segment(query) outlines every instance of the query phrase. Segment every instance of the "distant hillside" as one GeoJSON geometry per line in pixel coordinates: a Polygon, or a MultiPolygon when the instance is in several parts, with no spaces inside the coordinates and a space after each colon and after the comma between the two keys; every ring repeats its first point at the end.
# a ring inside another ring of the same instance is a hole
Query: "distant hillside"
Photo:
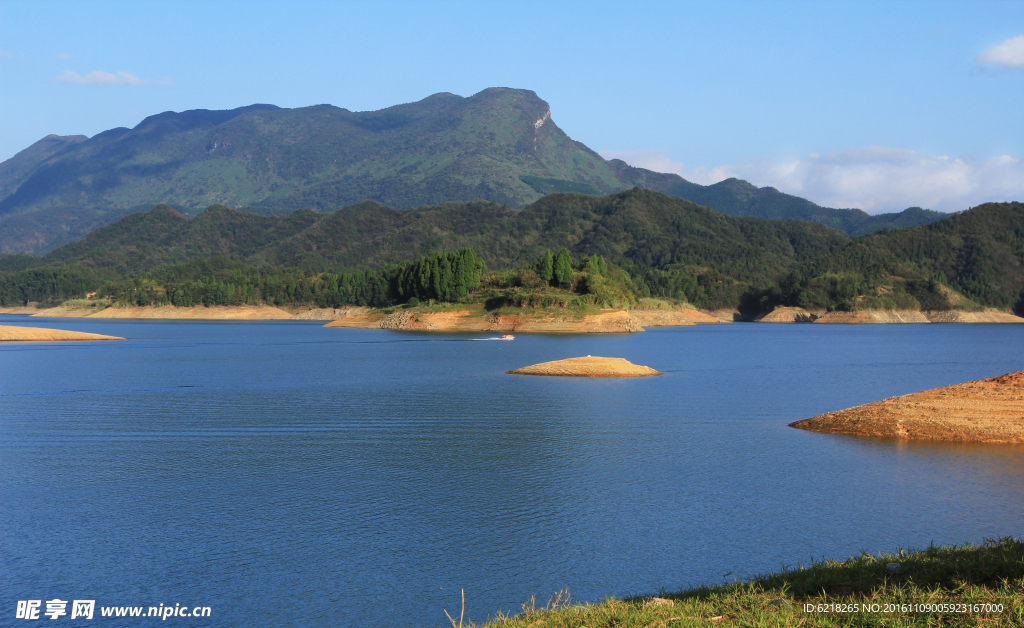
{"type": "Polygon", "coordinates": [[[446,93],[372,112],[354,112],[328,105],[289,109],[259,104],[226,111],[195,110],[151,115],[134,128],[110,129],[91,138],[48,136],[0,165],[0,252],[44,252],[81,237],[98,226],[161,203],[191,215],[214,203],[266,214],[283,214],[302,207],[325,212],[367,200],[398,209],[483,200],[520,208],[550,193],[567,192],[600,195],[640,186],[684,198],[730,215],[816,221],[856,235],[887,226],[915,226],[941,218],[943,214],[918,210],[872,217],[859,211],[822,208],[806,200],[734,180],[703,187],[676,176],[632,167],[618,160],[606,161],[585,145],[568,137],[552,120],[549,106],[532,91],[492,87],[468,98],[446,93]]]}
{"type": "Polygon", "coordinates": [[[127,216],[41,258],[14,255],[0,256],[0,271],[26,267],[25,259],[35,259],[35,266],[74,263],[124,274],[147,270],[161,265],[218,256],[263,266],[292,266],[319,269],[366,269],[409,260],[438,251],[472,246],[491,268],[505,268],[540,257],[544,250],[565,247],[578,254],[596,255],[648,265],[664,265],[695,256],[708,263],[754,265],[767,273],[778,272],[794,261],[810,260],[848,244],[848,236],[817,224],[796,221],[782,222],[752,218],[736,219],[674,197],[638,188],[608,196],[550,194],[520,211],[491,202],[451,203],[414,210],[395,210],[367,201],[325,214],[302,209],[284,216],[262,216],[215,205],[189,219],[166,205],[127,216]]]}
{"type": "Polygon", "coordinates": [[[927,226],[879,232],[854,239],[834,229],[809,222],[730,217],[679,198],[639,188],[605,196],[560,193],[548,195],[520,211],[492,202],[453,203],[400,211],[367,201],[325,214],[302,209],[283,216],[262,216],[215,205],[189,219],[166,205],[129,215],[43,257],[0,254],[0,291],[7,304],[82,293],[120,276],[156,277],[158,269],[215,258],[277,273],[286,268],[315,272],[373,270],[435,253],[472,247],[491,269],[501,270],[535,262],[547,251],[564,247],[577,256],[600,256],[628,271],[636,294],[692,303],[703,308],[738,307],[747,312],[769,311],[778,306],[847,310],[870,309],[978,309],[982,306],[1024,312],[1024,203],[986,204],[927,226]]]}
{"type": "Polygon", "coordinates": [[[859,236],[886,228],[892,229],[925,225],[949,216],[945,213],[914,207],[895,213],[871,215],[857,209],[834,209],[819,206],[805,199],[780,192],[772,187],[759,188],[739,179],[731,178],[707,187],[681,180],[671,185],[654,189],[703,205],[732,216],[750,216],[778,220],[803,220],[815,222],[835,228],[853,236],[859,236]]]}
{"type": "Polygon", "coordinates": [[[834,255],[822,257],[807,267],[808,274],[855,272],[871,268],[902,265],[917,269],[924,275],[948,284],[966,296],[982,304],[1002,308],[1016,307],[1024,313],[1024,203],[988,203],[920,228],[871,234],[855,240],[834,255]]]}

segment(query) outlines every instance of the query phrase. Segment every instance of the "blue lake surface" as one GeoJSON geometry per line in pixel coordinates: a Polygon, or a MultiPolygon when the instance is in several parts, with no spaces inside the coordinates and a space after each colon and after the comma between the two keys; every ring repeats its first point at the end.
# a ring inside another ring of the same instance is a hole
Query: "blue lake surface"
{"type": "MultiPolygon", "coordinates": [[[[0,322],[125,336],[126,342],[3,343],[0,355],[0,625],[13,625],[17,599],[95,599],[97,606],[209,605],[212,617],[199,620],[167,619],[168,626],[444,626],[465,588],[467,616],[477,622],[566,588],[577,601],[650,593],[747,576],[828,557],[1020,535],[1024,518],[1024,447],[906,443],[810,433],[787,427],[788,422],[882,398],[1024,369],[1024,325],[793,325],[737,324],[655,329],[632,335],[520,335],[512,342],[473,341],[474,335],[329,329],[307,322],[195,322],[32,319],[7,315],[0,322]],[[664,371],[663,377],[612,380],[510,376],[504,371],[538,362],[590,354],[620,357],[664,371]]],[[[152,624],[155,620],[103,620],[103,626],[152,624]]],[[[64,616],[62,625],[93,625],[64,616]]]]}

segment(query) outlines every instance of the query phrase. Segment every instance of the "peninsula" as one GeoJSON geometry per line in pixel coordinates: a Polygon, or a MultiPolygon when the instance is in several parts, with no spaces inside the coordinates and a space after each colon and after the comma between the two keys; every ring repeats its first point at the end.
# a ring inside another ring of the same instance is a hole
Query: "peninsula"
{"type": "Polygon", "coordinates": [[[0,342],[13,341],[77,341],[100,340],[124,340],[124,338],[91,333],[41,328],[1,325],[0,330],[0,342]]]}
{"type": "Polygon", "coordinates": [[[983,443],[1024,443],[1024,370],[997,377],[948,386],[892,398],[791,423],[791,427],[813,431],[873,437],[983,443]]]}
{"type": "Polygon", "coordinates": [[[636,365],[622,358],[615,358],[592,356],[587,356],[546,362],[509,371],[508,374],[551,376],[586,377],[637,377],[662,375],[663,374],[646,366],[636,365]]]}

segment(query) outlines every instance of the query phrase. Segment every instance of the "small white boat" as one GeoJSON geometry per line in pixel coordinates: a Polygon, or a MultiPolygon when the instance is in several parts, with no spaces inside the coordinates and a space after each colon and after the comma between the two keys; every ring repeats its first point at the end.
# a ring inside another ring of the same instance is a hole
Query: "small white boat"
{"type": "Polygon", "coordinates": [[[511,334],[503,334],[501,337],[502,340],[513,340],[515,337],[511,334]]]}

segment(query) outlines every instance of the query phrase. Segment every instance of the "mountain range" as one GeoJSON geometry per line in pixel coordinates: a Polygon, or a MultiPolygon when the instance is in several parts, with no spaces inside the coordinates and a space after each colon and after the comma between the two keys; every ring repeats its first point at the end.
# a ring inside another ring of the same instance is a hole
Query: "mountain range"
{"type": "Polygon", "coordinates": [[[288,213],[301,207],[325,212],[368,200],[399,210],[459,201],[489,201],[519,209],[549,193],[566,192],[600,195],[639,186],[683,198],[730,215],[819,222],[856,236],[883,228],[924,225],[947,215],[914,207],[899,213],[871,216],[859,210],[824,208],[804,199],[734,179],[703,187],[677,176],[633,167],[619,160],[608,160],[564,133],[551,118],[550,106],[532,91],[492,87],[468,98],[446,93],[376,111],[356,112],[328,105],[289,109],[260,104],[225,111],[197,110],[152,115],[133,128],[116,128],[92,136],[48,136],[0,164],[0,252],[47,252],[121,217],[163,202],[189,216],[214,203],[268,215],[288,213]]]}

